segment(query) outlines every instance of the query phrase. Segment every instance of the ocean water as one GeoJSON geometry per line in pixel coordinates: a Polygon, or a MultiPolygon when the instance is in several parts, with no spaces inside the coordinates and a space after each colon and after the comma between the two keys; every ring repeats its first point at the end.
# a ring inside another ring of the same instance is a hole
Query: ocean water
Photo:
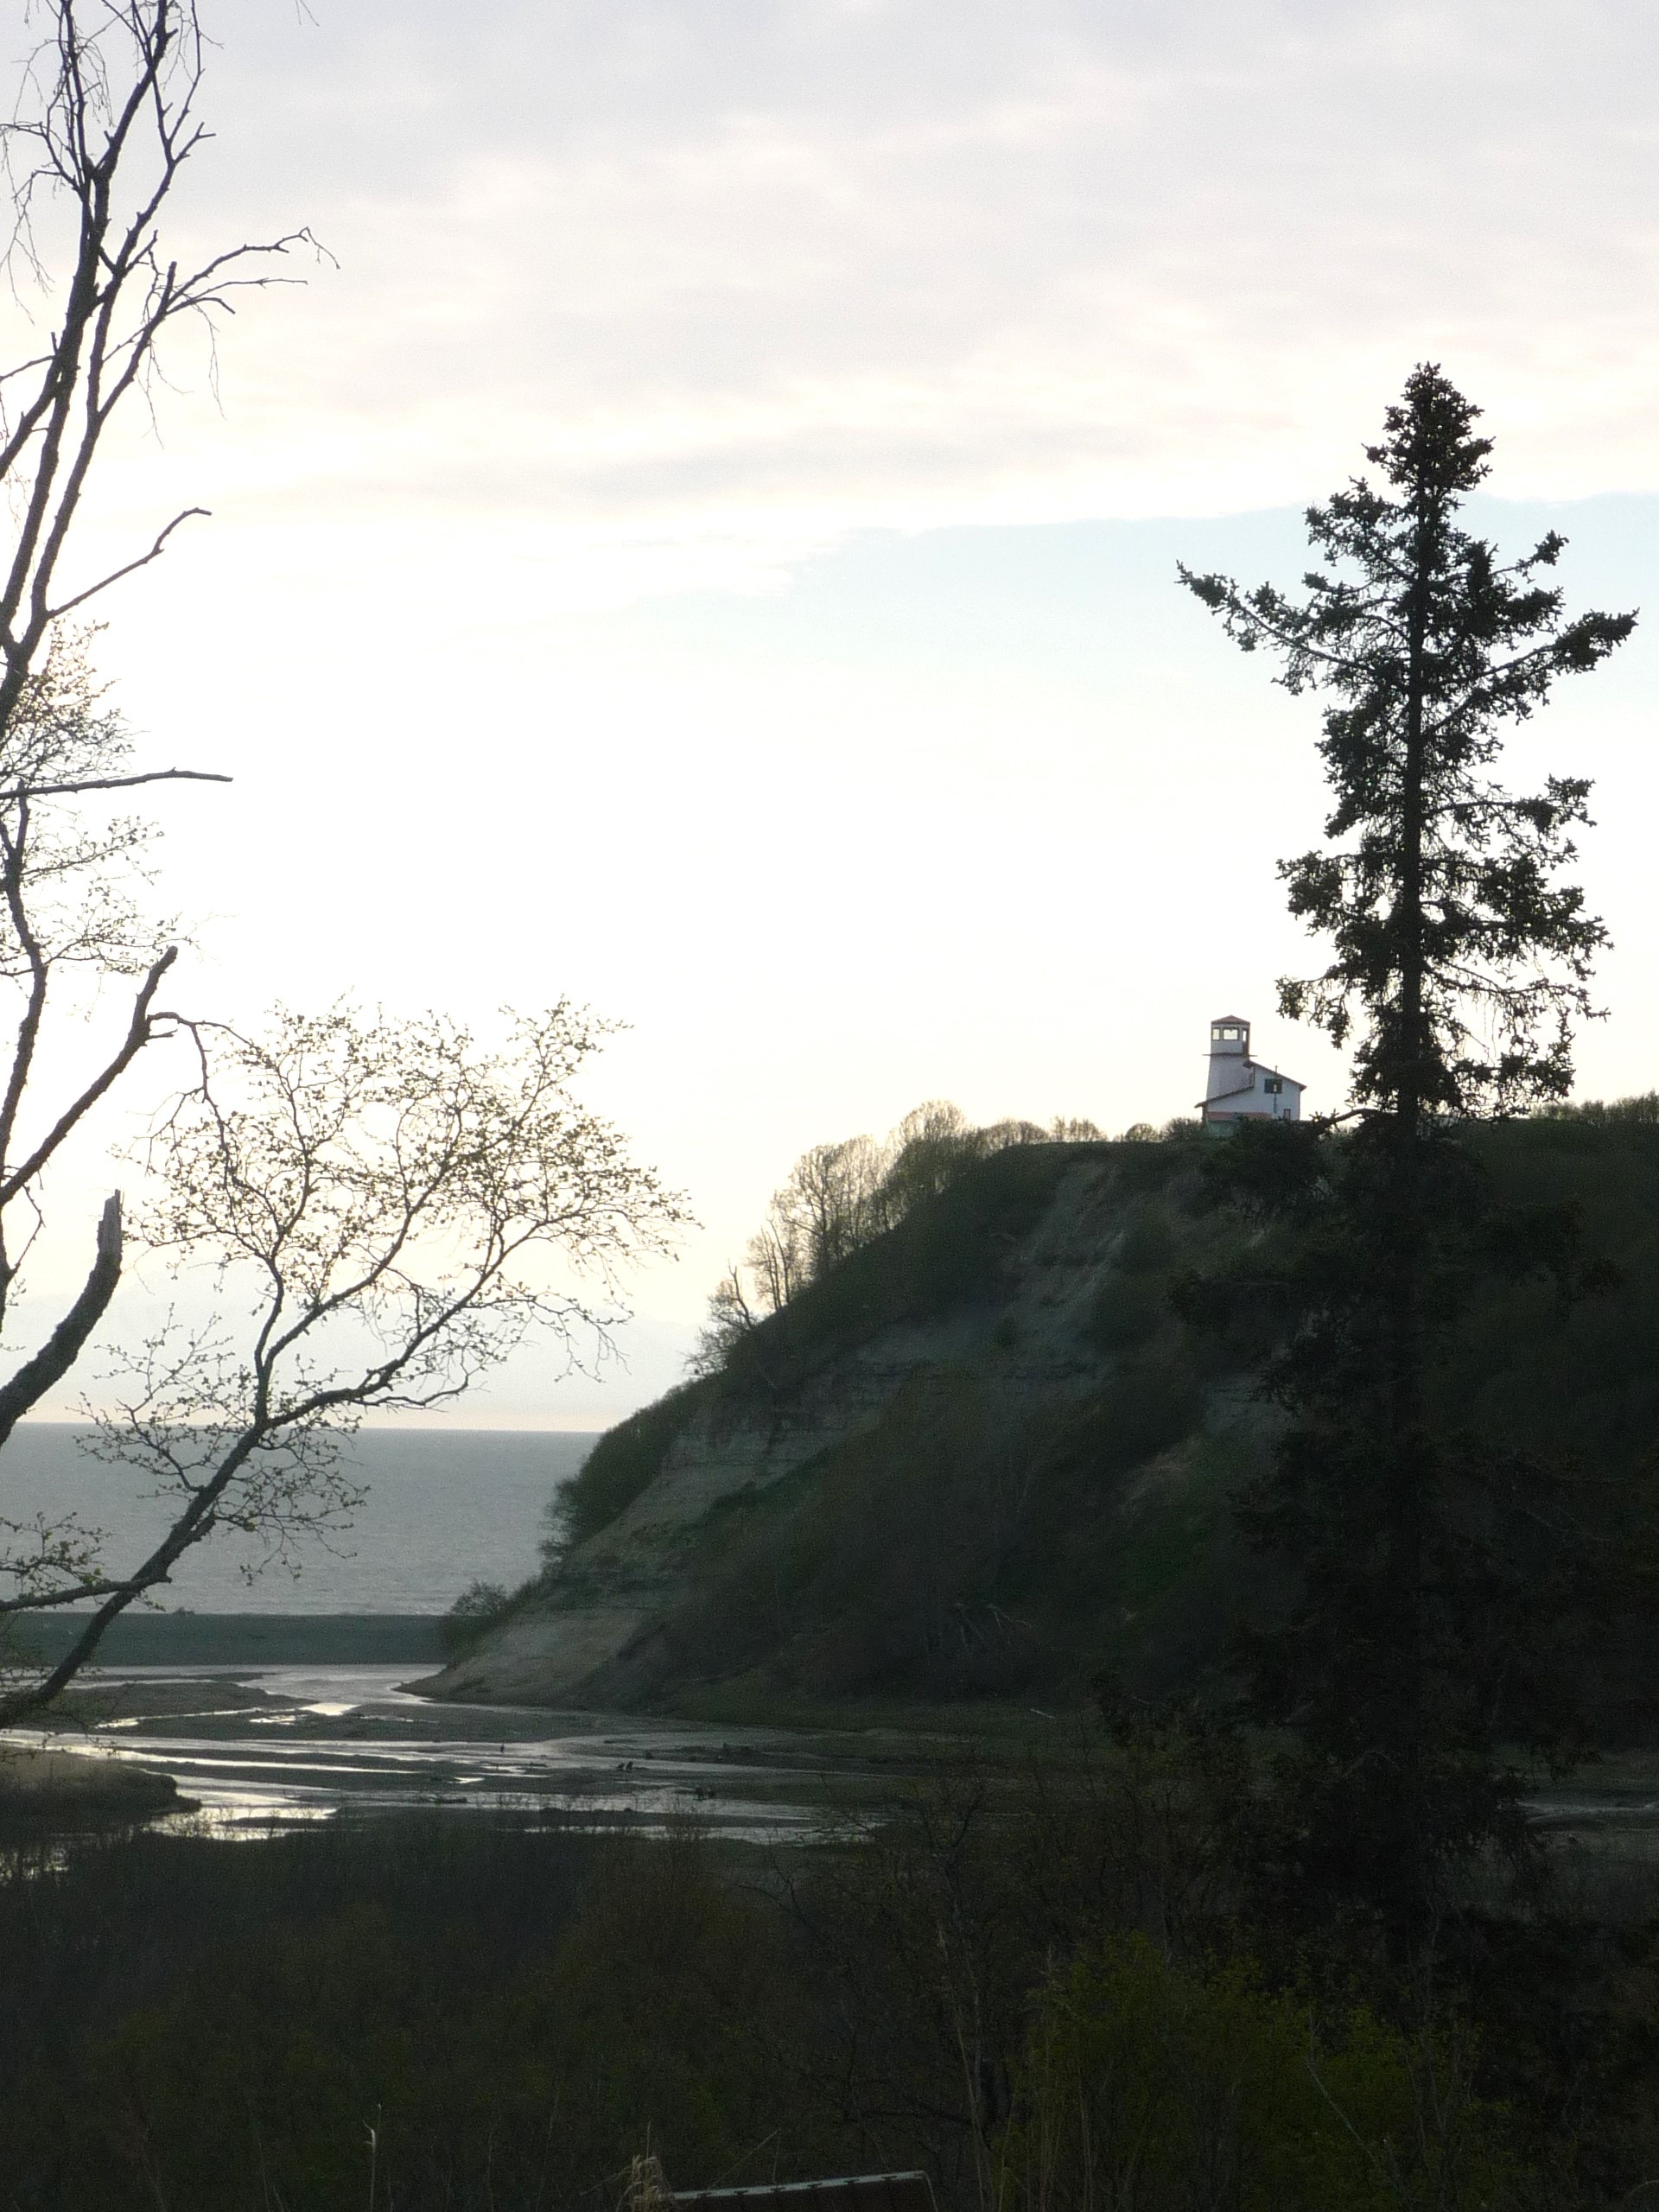
{"type": "MultiPolygon", "coordinates": [[[[258,1543],[230,1531],[219,1531],[181,1562],[160,1601],[200,1612],[343,1613],[442,1613],[475,1578],[512,1586],[535,1571],[545,1509],[558,1485],[575,1473],[595,1439],[592,1434],[540,1432],[383,1429],[362,1432],[348,1446],[347,1461],[369,1493],[349,1532],[302,1544],[296,1574],[280,1563],[262,1569],[258,1543]]],[[[88,1432],[71,1424],[20,1424],[0,1457],[0,1516],[26,1524],[38,1512],[54,1521],[73,1509],[84,1522],[110,1532],[106,1561],[114,1569],[136,1558],[167,1526],[167,1509],[143,1493],[143,1478],[90,1460],[81,1446],[88,1432]]]]}

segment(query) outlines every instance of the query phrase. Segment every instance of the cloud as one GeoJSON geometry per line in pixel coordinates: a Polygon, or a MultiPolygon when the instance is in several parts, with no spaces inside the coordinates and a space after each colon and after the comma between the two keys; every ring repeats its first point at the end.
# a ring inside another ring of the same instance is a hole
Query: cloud
{"type": "MultiPolygon", "coordinates": [[[[1560,497],[1659,482],[1659,228],[1649,114],[1659,18],[1641,4],[1339,4],[990,5],[988,0],[607,0],[590,5],[504,0],[467,15],[408,0],[319,0],[315,19],[229,12],[207,100],[219,137],[194,181],[190,219],[205,241],[310,221],[340,258],[305,294],[257,301],[226,343],[226,418],[167,418],[169,462],[235,521],[537,527],[556,566],[586,543],[683,544],[689,582],[707,582],[710,543],[731,548],[734,582],[860,527],[1239,510],[1319,491],[1347,464],[1413,359],[1438,355],[1488,404],[1512,492],[1560,497]]],[[[653,556],[632,566],[663,584],[673,566],[653,556]]]]}

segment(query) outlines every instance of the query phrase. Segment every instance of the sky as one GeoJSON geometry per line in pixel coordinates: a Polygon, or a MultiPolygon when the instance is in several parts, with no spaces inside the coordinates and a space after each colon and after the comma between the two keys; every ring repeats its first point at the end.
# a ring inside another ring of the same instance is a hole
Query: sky
{"type": "MultiPolygon", "coordinates": [[[[271,1001],[444,1007],[471,1019],[569,995],[626,1023],[586,1088],[696,1211],[677,1259],[639,1275],[623,1363],[591,1385],[527,1355],[453,1418],[509,1426],[602,1427],[675,1380],[710,1287],[807,1144],[890,1126],[923,1098],[954,1098],[969,1115],[1161,1121],[1198,1096],[1211,1015],[1252,1017],[1261,1052],[1334,1104],[1344,1074],[1327,1046],[1274,1014],[1274,979],[1309,965],[1274,871],[1319,835],[1315,707],[1287,698],[1175,583],[1176,561],[1294,582],[1303,564],[1300,510],[1345,480],[1414,361],[1434,359],[1482,405],[1498,452],[1478,523],[1508,549],[1558,525],[1572,605],[1659,604],[1659,14],[1636,0],[1541,4],[894,0],[204,0],[210,127],[176,202],[181,255],[308,227],[314,236],[205,351],[187,344],[104,461],[79,552],[90,569],[185,505],[213,511],[108,602],[99,658],[150,759],[235,777],[159,801],[166,899],[193,923],[177,996],[245,1020],[271,1001]]],[[[1581,875],[1616,940],[1580,1062],[1588,1095],[1652,1087],[1655,625],[1522,734],[1511,768],[1597,779],[1581,875]]],[[[111,1170],[79,1162],[32,1281],[41,1307],[83,1269],[75,1233],[111,1170]]],[[[21,64],[35,35],[13,0],[0,56],[21,64]]]]}

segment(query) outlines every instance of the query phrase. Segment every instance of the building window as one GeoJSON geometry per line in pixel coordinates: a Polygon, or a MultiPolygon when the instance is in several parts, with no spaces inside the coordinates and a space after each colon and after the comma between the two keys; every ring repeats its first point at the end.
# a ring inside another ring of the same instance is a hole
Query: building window
{"type": "Polygon", "coordinates": [[[1281,1095],[1284,1088],[1284,1079],[1281,1077],[1274,1075],[1265,1077],[1263,1086],[1265,1092],[1269,1095],[1281,1095]]]}

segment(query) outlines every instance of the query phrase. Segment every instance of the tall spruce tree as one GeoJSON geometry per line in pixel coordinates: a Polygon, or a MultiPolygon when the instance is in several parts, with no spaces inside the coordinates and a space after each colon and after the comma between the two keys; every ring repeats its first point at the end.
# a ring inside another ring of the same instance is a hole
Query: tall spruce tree
{"type": "Polygon", "coordinates": [[[1503,1246],[1519,1266],[1548,1261],[1550,1224],[1503,1219],[1468,1142],[1471,1123],[1564,1096],[1572,1084],[1571,1039],[1605,930],[1560,874],[1586,813],[1586,782],[1552,777],[1536,795],[1511,794],[1491,772],[1505,728],[1533,714],[1559,676],[1592,670],[1631,632],[1633,615],[1567,617],[1551,573],[1565,543],[1554,534],[1510,564],[1459,524],[1460,505],[1487,475],[1491,442],[1473,433],[1478,411],[1432,364],[1415,369],[1367,458],[1373,470],[1306,516],[1310,539],[1325,561],[1300,598],[1180,570],[1243,650],[1275,652],[1287,689],[1329,694],[1319,747],[1334,798],[1323,846],[1280,864],[1292,907],[1332,949],[1321,974],[1280,983],[1280,1007],[1354,1048],[1351,1110],[1320,1124],[1231,1145],[1223,1172],[1236,1197],[1278,1218],[1288,1336],[1267,1383],[1287,1415],[1272,1477],[1242,1508],[1254,1535],[1294,1566],[1300,1596],[1287,1623],[1253,1648],[1255,1710],[1294,1732],[1294,1874],[1314,1892],[1376,1910],[1397,1949],[1409,1949],[1434,1919],[1453,1867],[1517,1821],[1502,1746],[1560,1743],[1571,1725],[1555,1646],[1592,1597],[1594,1564],[1571,1536],[1574,1502],[1560,1478],[1461,1431],[1440,1386],[1441,1361],[1473,1281],[1503,1246]]]}

